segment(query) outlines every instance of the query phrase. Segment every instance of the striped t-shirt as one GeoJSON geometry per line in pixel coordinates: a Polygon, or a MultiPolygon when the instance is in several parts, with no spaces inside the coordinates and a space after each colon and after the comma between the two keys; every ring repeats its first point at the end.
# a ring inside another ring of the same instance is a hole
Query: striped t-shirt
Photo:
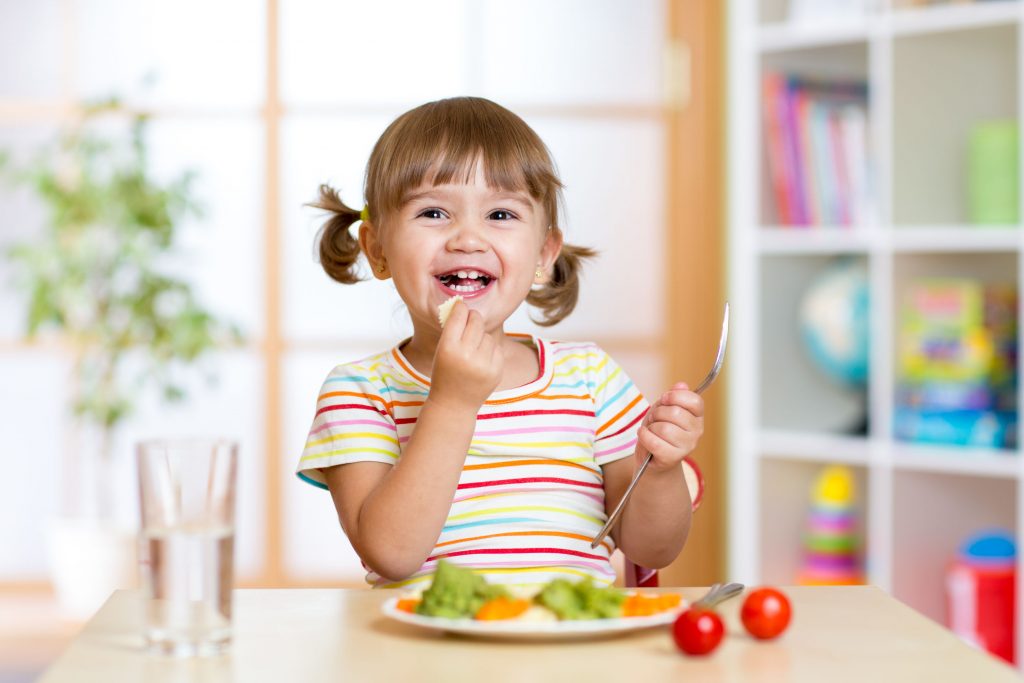
{"type": "MultiPolygon", "coordinates": [[[[610,536],[595,550],[589,544],[606,520],[601,466],[634,453],[638,427],[649,406],[627,374],[597,344],[553,341],[524,335],[509,335],[537,349],[541,374],[529,384],[493,393],[480,409],[475,430],[448,516],[431,556],[413,576],[393,583],[368,569],[367,582],[376,587],[426,587],[440,558],[472,568],[492,582],[533,587],[559,577],[574,579],[590,576],[599,584],[611,584],[615,574],[608,558],[615,547],[610,536]]],[[[401,346],[333,369],[325,380],[318,399],[316,413],[297,471],[299,478],[326,489],[321,468],[362,461],[396,464],[409,440],[430,386],[429,379],[416,371],[400,351],[401,346]]]]}

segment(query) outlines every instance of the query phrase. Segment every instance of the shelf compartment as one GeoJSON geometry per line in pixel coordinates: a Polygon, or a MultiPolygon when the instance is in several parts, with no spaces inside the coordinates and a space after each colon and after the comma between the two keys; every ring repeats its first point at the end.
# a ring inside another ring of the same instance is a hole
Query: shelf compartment
{"type": "Polygon", "coordinates": [[[945,573],[959,546],[970,535],[986,528],[1001,527],[1016,535],[1016,481],[955,474],[896,470],[893,476],[893,596],[939,623],[945,623],[945,573]]]}
{"type": "Polygon", "coordinates": [[[758,46],[763,53],[780,52],[810,48],[819,48],[864,43],[871,39],[872,31],[871,26],[866,20],[860,23],[836,25],[832,24],[820,25],[783,22],[762,26],[758,33],[758,46]]]}
{"type": "MultiPolygon", "coordinates": [[[[861,432],[866,413],[866,394],[862,391],[845,387],[835,382],[815,365],[805,346],[801,331],[800,308],[802,297],[812,283],[836,262],[836,258],[823,255],[801,255],[797,256],[766,256],[761,259],[760,288],[760,339],[760,424],[762,429],[855,435],[861,432]]],[[[866,266],[866,258],[852,255],[855,262],[866,266]]]]}
{"type": "MultiPolygon", "coordinates": [[[[923,251],[912,254],[897,255],[894,259],[894,315],[899,316],[899,307],[911,283],[921,278],[972,278],[989,285],[1002,284],[1008,285],[1017,283],[1018,275],[1017,254],[994,251],[983,251],[964,253],[965,249],[957,253],[950,253],[934,251],[923,251]]],[[[894,329],[898,330],[898,317],[893,321],[894,329]]]]}
{"type": "Polygon", "coordinates": [[[898,443],[892,446],[892,462],[895,469],[900,470],[954,474],[993,478],[1016,479],[1021,471],[1020,460],[1016,451],[997,449],[898,443]]]}
{"type": "Polygon", "coordinates": [[[892,249],[898,252],[927,252],[946,251],[953,252],[998,251],[1013,252],[1020,250],[1021,234],[1016,225],[1007,228],[997,227],[952,225],[954,226],[910,226],[891,231],[892,249]]]}
{"type": "MultiPolygon", "coordinates": [[[[893,435],[901,444],[955,449],[980,446],[1009,449],[1018,441],[1015,423],[1016,385],[1003,369],[996,376],[986,354],[994,352],[988,345],[996,343],[995,354],[1011,372],[1017,372],[1015,357],[1018,341],[1010,328],[993,337],[991,320],[1016,313],[1020,306],[1008,297],[1018,295],[1018,254],[1003,252],[925,252],[896,255],[893,260],[893,305],[890,318],[893,335],[894,383],[892,388],[895,406],[915,404],[904,417],[908,421],[894,425],[893,435]],[[904,319],[911,312],[910,296],[925,297],[930,312],[922,332],[908,331],[904,319]],[[908,333],[915,349],[914,369],[905,385],[901,365],[908,333]],[[934,281],[934,286],[913,294],[916,283],[934,281]],[[957,279],[983,286],[985,291],[956,283],[957,279]],[[1012,309],[1013,313],[999,312],[999,306],[1012,309]],[[998,288],[1007,288],[1006,293],[998,294],[998,288]]],[[[907,457],[907,464],[921,466],[920,458],[907,457]]]]}
{"type": "Polygon", "coordinates": [[[868,77],[869,69],[869,47],[862,43],[817,48],[797,49],[762,54],[760,60],[759,102],[761,139],[760,221],[762,225],[785,225],[797,230],[849,231],[853,225],[875,222],[877,218],[870,192],[870,137],[868,77]]]}
{"type": "MultiPolygon", "coordinates": [[[[808,516],[812,506],[812,494],[814,483],[827,466],[827,462],[818,463],[802,461],[770,461],[763,462],[761,469],[759,522],[760,526],[760,582],[776,585],[792,585],[798,583],[803,563],[804,541],[808,528],[808,516]]],[[[870,494],[866,468],[854,466],[850,468],[853,472],[856,510],[853,534],[857,541],[857,552],[862,570],[865,569],[865,551],[869,547],[866,526],[870,494]]]]}
{"type": "MultiPolygon", "coordinates": [[[[1018,115],[1018,26],[1007,25],[940,33],[894,37],[892,51],[893,142],[892,153],[892,218],[895,226],[946,225],[961,226],[972,222],[969,209],[968,168],[970,138],[975,127],[986,122],[1016,120],[1018,115]]],[[[980,7],[972,4],[970,11],[980,11],[980,7]]]]}
{"type": "Polygon", "coordinates": [[[1021,11],[1020,2],[977,2],[925,8],[910,8],[909,3],[905,1],[897,2],[890,18],[890,28],[894,35],[913,35],[933,32],[952,31],[999,25],[1013,25],[1018,21],[1021,11]]]}
{"type": "Polygon", "coordinates": [[[858,227],[845,228],[840,230],[798,229],[786,226],[766,226],[758,230],[757,235],[758,246],[762,253],[775,254],[825,254],[866,253],[879,238],[878,232],[858,227]]]}
{"type": "Polygon", "coordinates": [[[868,440],[861,436],[848,436],[781,430],[762,430],[758,438],[758,446],[763,458],[783,460],[800,460],[821,463],[839,463],[864,466],[870,460],[868,440]]]}

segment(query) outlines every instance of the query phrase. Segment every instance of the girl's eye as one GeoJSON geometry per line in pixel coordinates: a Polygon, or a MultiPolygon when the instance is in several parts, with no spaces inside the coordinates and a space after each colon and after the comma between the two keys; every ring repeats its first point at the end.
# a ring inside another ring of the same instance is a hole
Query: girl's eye
{"type": "Polygon", "coordinates": [[[442,219],[446,216],[440,209],[434,208],[429,208],[420,212],[417,216],[432,219],[442,219]]]}
{"type": "Polygon", "coordinates": [[[514,214],[507,210],[499,209],[491,212],[487,217],[492,220],[503,221],[512,220],[516,218],[514,214]]]}

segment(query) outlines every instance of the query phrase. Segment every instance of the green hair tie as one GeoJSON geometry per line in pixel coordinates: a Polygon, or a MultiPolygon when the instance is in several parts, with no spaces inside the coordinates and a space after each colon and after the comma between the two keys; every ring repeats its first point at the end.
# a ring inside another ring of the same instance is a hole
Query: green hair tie
{"type": "Polygon", "coordinates": [[[368,222],[370,217],[368,204],[361,209],[360,215],[360,220],[364,222],[368,222]]]}

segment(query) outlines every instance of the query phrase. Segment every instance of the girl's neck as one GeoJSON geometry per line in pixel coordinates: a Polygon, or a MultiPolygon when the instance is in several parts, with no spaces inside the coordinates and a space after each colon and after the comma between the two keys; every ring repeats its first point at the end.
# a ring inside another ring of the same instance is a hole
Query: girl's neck
{"type": "MultiPolygon", "coordinates": [[[[502,390],[516,388],[534,381],[540,374],[540,367],[537,350],[506,336],[502,329],[487,333],[495,337],[495,342],[502,347],[504,355],[504,369],[502,378],[496,390],[502,390]]],[[[401,352],[418,373],[426,377],[431,375],[433,361],[440,335],[423,334],[414,332],[412,337],[400,347],[401,352]]]]}

